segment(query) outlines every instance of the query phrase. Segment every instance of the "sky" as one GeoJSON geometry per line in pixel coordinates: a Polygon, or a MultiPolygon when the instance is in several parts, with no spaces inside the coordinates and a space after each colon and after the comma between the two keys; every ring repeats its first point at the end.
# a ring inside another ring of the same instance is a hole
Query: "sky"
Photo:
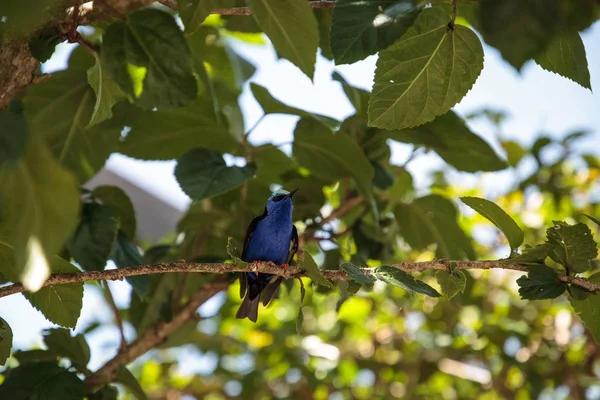
{"type": "MultiPolygon", "coordinates": [[[[591,130],[588,145],[600,139],[600,97],[564,78],[543,70],[531,61],[519,72],[503,60],[495,49],[484,46],[485,58],[484,69],[473,88],[455,108],[459,114],[465,115],[483,108],[491,108],[506,112],[510,116],[502,127],[503,137],[530,145],[540,133],[559,138],[577,130],[591,130]]],[[[276,57],[270,45],[260,46],[236,43],[234,48],[257,67],[257,72],[251,80],[268,88],[273,96],[289,105],[326,115],[342,120],[353,113],[353,109],[337,82],[331,80],[332,71],[338,71],[353,85],[369,90],[372,86],[376,59],[375,55],[352,65],[337,66],[319,55],[313,82],[288,61],[276,57]]],[[[191,201],[180,189],[173,175],[174,162],[141,162],[114,153],[105,166],[183,211],[191,201]]],[[[0,313],[13,328],[15,349],[41,345],[40,330],[53,326],[20,295],[13,295],[0,301],[0,313]]],[[[270,114],[253,132],[250,139],[254,144],[269,143],[277,144],[291,142],[297,117],[270,114]]],[[[110,323],[112,317],[98,288],[86,284],[83,310],[75,332],[79,332],[95,320],[110,323]]],[[[118,331],[112,326],[87,335],[93,351],[90,368],[94,369],[113,356],[118,346],[118,331]]],[[[600,23],[596,23],[582,35],[586,48],[593,89],[600,89],[600,52],[596,49],[600,40],[600,23]]],[[[426,183],[426,172],[444,165],[436,155],[427,155],[411,162],[408,168],[419,184],[426,183]]],[[[247,127],[253,126],[263,113],[246,85],[240,101],[247,127]]],[[[49,72],[65,68],[67,58],[74,45],[61,44],[51,59],[43,65],[44,72],[49,72]]],[[[483,182],[486,193],[493,197],[511,184],[502,173],[487,174],[483,182]]],[[[491,125],[482,121],[471,121],[469,126],[501,153],[494,130],[491,125]]],[[[117,302],[124,307],[128,302],[130,286],[123,282],[110,282],[117,302]]],[[[401,164],[411,151],[408,145],[392,144],[392,163],[401,164]]],[[[451,172],[451,179],[466,185],[474,185],[480,182],[475,175],[451,172]]],[[[126,333],[128,339],[133,338],[133,330],[127,326],[126,333]]],[[[600,154],[596,144],[596,153],[600,154]]]]}

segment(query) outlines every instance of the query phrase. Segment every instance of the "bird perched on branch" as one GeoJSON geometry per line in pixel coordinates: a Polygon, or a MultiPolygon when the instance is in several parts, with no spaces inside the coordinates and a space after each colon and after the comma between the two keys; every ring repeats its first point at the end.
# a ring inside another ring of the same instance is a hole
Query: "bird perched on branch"
{"type": "MultiPolygon", "coordinates": [[[[268,200],[263,214],[254,218],[247,229],[241,259],[247,262],[272,262],[285,268],[289,265],[298,248],[298,235],[292,219],[293,197],[297,189],[290,192],[280,191],[272,195],[268,200]]],[[[259,300],[266,306],[274,295],[283,278],[272,274],[250,272],[240,273],[240,297],[244,299],[236,314],[236,318],[242,319],[247,317],[255,323],[257,319],[259,300]]]]}

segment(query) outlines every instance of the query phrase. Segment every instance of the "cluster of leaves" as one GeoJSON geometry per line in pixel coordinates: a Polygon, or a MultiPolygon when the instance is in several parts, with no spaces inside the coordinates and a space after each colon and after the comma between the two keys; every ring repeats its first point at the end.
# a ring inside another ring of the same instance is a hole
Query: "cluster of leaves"
{"type": "MultiPolygon", "coordinates": [[[[231,258],[226,245],[230,237],[239,240],[251,218],[261,212],[272,185],[300,189],[294,199],[296,222],[306,242],[302,264],[314,285],[298,299],[287,281],[276,309],[265,311],[257,328],[234,320],[235,296],[231,296],[216,315],[200,323],[188,321],[160,347],[166,350],[189,344],[219,357],[212,382],[200,374],[186,381],[166,366],[151,361],[138,371],[143,383],[146,369],[162,370],[163,381],[152,386],[159,393],[168,384],[201,395],[223,392],[226,382],[241,382],[245,393],[284,396],[291,390],[308,389],[321,399],[334,392],[363,398],[435,387],[456,387],[460,397],[474,397],[480,389],[468,384],[453,385],[436,370],[446,356],[474,359],[485,345],[493,373],[516,376],[502,352],[502,344],[512,333],[550,349],[554,341],[538,333],[545,323],[542,316],[527,317],[532,327],[517,324],[526,307],[523,302],[495,314],[493,304],[484,307],[490,316],[470,326],[463,310],[483,303],[488,286],[464,270],[438,271],[434,276],[445,298],[455,298],[456,303],[443,301],[426,274],[421,281],[389,264],[426,256],[455,260],[473,260],[493,253],[473,240],[469,223],[452,200],[457,193],[441,178],[428,194],[416,193],[407,169],[391,163],[388,139],[432,151],[456,170],[470,173],[504,170],[530,154],[538,163],[538,172],[519,184],[552,193],[558,221],[573,217],[581,210],[593,215],[598,210],[564,208],[574,184],[564,186],[566,157],[547,167],[539,155],[551,140],[542,138],[527,151],[514,142],[504,142],[508,163],[451,109],[469,91],[483,68],[483,49],[475,29],[517,69],[532,58],[542,67],[590,88],[585,50],[578,33],[597,19],[598,5],[589,0],[495,1],[338,0],[334,9],[312,9],[305,0],[179,0],[177,13],[186,28],[182,32],[173,15],[161,8],[148,8],[93,25],[94,33],[83,37],[95,51],[74,50],[66,70],[54,73],[48,81],[29,88],[10,110],[0,111],[0,276],[3,282],[22,282],[29,291],[24,296],[53,323],[70,328],[76,325],[82,306],[83,283],[40,288],[49,273],[104,269],[109,259],[119,267],[174,260],[221,262],[231,258]],[[342,122],[290,106],[273,97],[266,88],[251,82],[249,89],[266,114],[298,115],[291,155],[270,144],[255,146],[249,140],[237,98],[256,68],[234,51],[236,39],[261,44],[265,33],[279,56],[289,60],[312,79],[318,49],[337,64],[352,63],[379,52],[373,93],[355,88],[334,72],[356,112],[342,122]],[[136,242],[136,220],[131,202],[119,187],[105,186],[89,191],[80,188],[117,152],[141,160],[177,160],[175,178],[194,202],[179,223],[173,240],[141,249],[136,242]],[[390,298],[411,309],[429,310],[427,337],[417,337],[390,298]],[[335,343],[342,356],[328,358],[301,339],[318,337],[335,343]],[[338,208],[350,202],[357,204],[334,223],[323,223],[323,206],[338,208]],[[268,364],[267,374],[249,373],[233,363],[252,352],[257,366],[268,364]],[[253,16],[208,17],[211,10],[246,5],[253,16]],[[377,371],[376,385],[349,388],[363,370],[377,371]],[[350,282],[330,282],[321,275],[320,269],[347,271],[350,282]],[[225,162],[224,154],[253,161],[231,166],[225,162]],[[304,379],[285,376],[288,370],[297,370],[304,379]],[[434,349],[437,339],[444,342],[448,351],[434,349]],[[378,267],[366,276],[358,266],[378,267]],[[421,347],[427,349],[427,357],[416,357],[421,347]],[[427,295],[404,298],[408,291],[427,295]],[[509,321],[504,328],[488,328],[509,321]]],[[[569,291],[569,302],[598,339],[596,295],[558,281],[558,275],[590,274],[597,247],[587,225],[558,222],[547,230],[546,240],[521,228],[503,209],[479,196],[460,199],[503,232],[512,252],[506,262],[528,266],[529,275],[518,280],[523,299],[550,299],[569,291]]],[[[46,351],[14,352],[2,386],[6,398],[30,389],[30,381],[44,380],[38,393],[67,393],[74,399],[87,393],[76,373],[88,375],[89,350],[82,335],[73,337],[65,330],[53,330],[45,336],[46,351]]],[[[122,315],[140,336],[158,322],[166,320],[212,277],[205,275],[170,274],[132,278],[131,306],[122,315]]],[[[46,29],[33,33],[29,48],[41,61],[49,58],[59,38],[56,31],[46,29]]],[[[3,31],[17,30],[27,3],[0,7],[3,31]]],[[[6,321],[0,319],[0,360],[7,361],[13,335],[6,321]]],[[[115,380],[128,386],[138,398],[146,396],[124,366],[115,380]]],[[[107,386],[89,396],[116,398],[115,388],[107,386]]],[[[44,0],[49,12],[63,10],[59,1],[44,0]]],[[[552,376],[555,366],[546,366],[546,372],[526,371],[533,376],[552,376]]],[[[598,175],[598,161],[588,154],[587,167],[598,175]]],[[[532,394],[543,390],[543,383],[531,381],[532,394]]]]}

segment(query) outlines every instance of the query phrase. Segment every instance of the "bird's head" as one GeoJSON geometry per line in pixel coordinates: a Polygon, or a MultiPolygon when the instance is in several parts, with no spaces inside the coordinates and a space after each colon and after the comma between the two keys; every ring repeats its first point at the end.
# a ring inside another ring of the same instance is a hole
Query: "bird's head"
{"type": "Polygon", "coordinates": [[[281,190],[275,193],[268,199],[266,209],[267,207],[267,213],[270,215],[282,213],[289,213],[291,217],[293,196],[297,191],[299,189],[295,189],[290,192],[288,192],[281,190]]]}

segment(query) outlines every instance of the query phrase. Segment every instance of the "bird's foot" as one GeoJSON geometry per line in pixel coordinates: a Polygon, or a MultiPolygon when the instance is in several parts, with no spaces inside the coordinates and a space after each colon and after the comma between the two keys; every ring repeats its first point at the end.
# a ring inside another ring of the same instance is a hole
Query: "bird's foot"
{"type": "Polygon", "coordinates": [[[289,264],[285,263],[287,264],[282,264],[281,267],[283,267],[283,268],[286,273],[289,266],[289,264]]]}
{"type": "MultiPolygon", "coordinates": [[[[260,263],[261,265],[261,261],[253,261],[250,263],[253,268],[255,269],[257,268],[260,263]]],[[[256,276],[258,277],[258,271],[254,270],[256,271],[252,271],[255,275],[256,276]]]]}

